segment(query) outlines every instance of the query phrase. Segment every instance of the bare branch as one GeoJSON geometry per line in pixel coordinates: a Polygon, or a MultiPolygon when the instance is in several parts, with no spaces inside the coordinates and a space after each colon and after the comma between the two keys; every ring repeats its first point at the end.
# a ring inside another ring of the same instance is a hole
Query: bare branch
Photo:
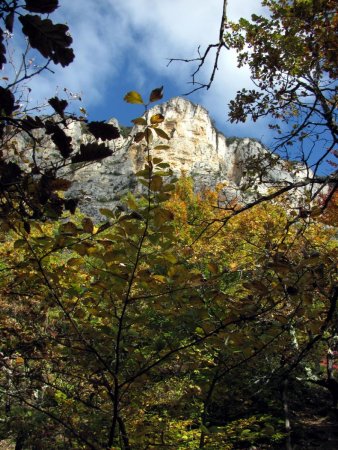
{"type": "Polygon", "coordinates": [[[223,8],[221,22],[219,30],[219,34],[218,43],[210,44],[202,54],[200,52],[200,45],[197,49],[199,57],[190,59],[176,58],[170,58],[167,67],[173,62],[179,61],[189,63],[194,62],[198,62],[198,66],[191,76],[192,81],[189,83],[196,87],[183,95],[187,96],[201,89],[205,89],[209,90],[214,80],[218,66],[220,56],[222,48],[229,48],[224,41],[224,33],[225,27],[227,20],[226,9],[227,11],[227,0],[223,0],[223,8]],[[203,83],[196,80],[196,77],[199,73],[202,68],[205,64],[210,52],[212,49],[216,49],[216,52],[212,69],[208,82],[203,83]]]}

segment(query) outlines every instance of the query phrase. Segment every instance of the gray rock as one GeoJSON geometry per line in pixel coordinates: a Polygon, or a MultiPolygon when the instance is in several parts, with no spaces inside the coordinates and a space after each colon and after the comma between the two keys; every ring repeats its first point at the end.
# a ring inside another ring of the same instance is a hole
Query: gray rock
{"type": "MultiPolygon", "coordinates": [[[[227,138],[215,128],[207,110],[181,97],[176,97],[164,103],[156,106],[148,111],[147,116],[159,113],[164,114],[165,120],[160,126],[170,137],[170,142],[154,136],[153,148],[156,144],[169,144],[169,149],[151,149],[152,155],[161,158],[170,164],[175,176],[191,176],[194,180],[195,189],[213,188],[217,185],[222,185],[222,202],[236,198],[253,200],[275,186],[279,186],[306,178],[308,174],[301,166],[296,166],[291,174],[288,168],[288,164],[257,141],[247,138],[227,138]]],[[[80,199],[80,209],[95,218],[99,217],[99,208],[114,208],[128,192],[136,192],[142,188],[134,174],[144,167],[146,154],[143,143],[134,143],[132,138],[121,137],[106,143],[113,151],[113,155],[100,161],[83,166],[71,167],[64,171],[64,176],[72,180],[72,185],[66,196],[74,196],[80,199]]],[[[66,131],[71,137],[75,149],[82,143],[87,143],[95,139],[86,130],[85,124],[78,122],[71,122],[66,131]]],[[[47,150],[41,152],[41,161],[49,161],[59,154],[48,137],[39,136],[47,150]]],[[[27,140],[22,140],[19,146],[27,152],[27,140]]],[[[136,125],[131,132],[131,136],[142,129],[136,125]]],[[[120,127],[116,119],[112,119],[108,122],[120,127]]],[[[303,194],[293,192],[294,198],[303,194]]]]}

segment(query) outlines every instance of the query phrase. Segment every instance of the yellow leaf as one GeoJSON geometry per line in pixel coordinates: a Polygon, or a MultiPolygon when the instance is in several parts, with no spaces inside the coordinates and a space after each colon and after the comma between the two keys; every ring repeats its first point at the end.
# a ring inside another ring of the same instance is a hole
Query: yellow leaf
{"type": "Polygon", "coordinates": [[[200,335],[204,335],[204,330],[200,327],[196,327],[195,331],[196,333],[196,334],[200,335]]]}
{"type": "Polygon", "coordinates": [[[130,91],[125,95],[124,100],[129,103],[134,104],[144,104],[143,100],[141,96],[138,92],[134,91],[130,91]]]}
{"type": "Polygon", "coordinates": [[[161,114],[156,114],[152,116],[151,116],[150,120],[151,124],[158,124],[163,122],[164,120],[164,116],[161,114]]]}
{"type": "Polygon", "coordinates": [[[20,356],[18,356],[17,358],[16,356],[15,363],[16,365],[20,365],[24,364],[24,358],[20,356]]]}
{"type": "Polygon", "coordinates": [[[177,258],[173,253],[169,252],[165,252],[163,255],[163,258],[167,261],[173,264],[177,263],[177,258]]]}
{"type": "Polygon", "coordinates": [[[136,125],[146,125],[147,123],[147,122],[143,117],[140,117],[136,118],[130,121],[132,122],[136,125]]]}
{"type": "Polygon", "coordinates": [[[210,272],[214,274],[217,274],[218,272],[219,267],[218,266],[216,263],[210,262],[207,266],[210,272]]]}
{"type": "Polygon", "coordinates": [[[159,282],[164,283],[166,282],[166,277],[162,275],[153,275],[152,278],[159,282]]]}
{"type": "Polygon", "coordinates": [[[84,261],[80,258],[71,258],[67,261],[67,265],[70,266],[77,266],[82,264],[83,262],[84,261]]]}

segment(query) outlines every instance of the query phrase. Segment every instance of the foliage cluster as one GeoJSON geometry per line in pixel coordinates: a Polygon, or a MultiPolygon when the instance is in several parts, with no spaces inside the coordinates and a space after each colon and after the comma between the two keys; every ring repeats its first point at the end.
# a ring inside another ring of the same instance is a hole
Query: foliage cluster
{"type": "Polygon", "coordinates": [[[49,115],[32,115],[34,109],[25,100],[23,86],[25,82],[42,71],[47,70],[52,63],[67,66],[74,60],[74,54],[71,48],[72,38],[66,25],[53,23],[49,18],[49,14],[53,13],[58,6],[58,0],[27,0],[23,3],[2,0],[0,4],[0,19],[4,26],[0,30],[0,69],[15,64],[6,48],[10,45],[11,35],[18,19],[22,26],[22,32],[27,41],[27,47],[22,57],[22,64],[11,80],[8,76],[1,78],[5,86],[0,86],[0,217],[5,220],[11,216],[22,219],[28,229],[30,219],[58,218],[64,210],[75,212],[77,199],[64,199],[60,192],[68,190],[72,183],[61,177],[66,168],[72,166],[76,163],[86,164],[110,156],[114,150],[105,143],[119,137],[119,132],[117,128],[106,123],[94,121],[87,124],[87,128],[93,137],[92,141],[82,145],[76,150],[67,129],[73,121],[87,122],[84,116],[77,116],[67,113],[68,101],[57,97],[50,98],[48,102],[54,113],[49,115]],[[57,156],[51,160],[46,157],[44,135],[49,135],[57,151],[57,156]],[[46,62],[40,66],[31,64],[30,49],[35,49],[46,62]]]}
{"type": "MultiPolygon", "coordinates": [[[[145,190],[139,199],[129,195],[124,212],[100,209],[107,222],[95,225],[89,217],[65,216],[59,221],[44,224],[31,220],[28,231],[20,221],[9,221],[2,236],[1,307],[4,313],[1,320],[2,363],[0,380],[3,402],[2,439],[14,440],[24,448],[77,448],[100,449],[187,448],[232,449],[254,445],[271,448],[284,440],[282,407],[279,394],[281,380],[310,372],[318,374],[320,359],[335,338],[335,254],[334,231],[311,216],[297,221],[290,205],[265,203],[230,219],[228,211],[215,212],[218,192],[194,193],[192,180],[184,177],[175,183],[169,164],[156,156],[156,150],[166,147],[167,134],[159,127],[165,117],[157,113],[147,119],[140,117],[133,121],[143,127],[134,137],[146,153],[146,165],[137,175],[145,190]]],[[[131,92],[124,98],[131,103],[144,103],[138,93],[131,92]]],[[[148,101],[155,101],[162,96],[162,89],[154,89],[148,101]]]]}
{"type": "MultiPolygon", "coordinates": [[[[321,189],[322,198],[316,205],[311,195],[300,210],[284,194],[296,185],[274,189],[259,200],[249,204],[235,199],[223,207],[220,203],[218,189],[195,193],[192,178],[175,179],[169,163],[157,156],[157,150],[167,150],[169,137],[161,127],[166,118],[161,114],[148,114],[148,106],[162,98],[162,87],[151,90],[147,103],[138,92],[131,91],[124,97],[128,103],[144,105],[146,114],[133,120],[138,129],[131,139],[143,149],[146,163],[137,174],[141,194],[128,196],[122,209],[100,209],[106,220],[98,224],[76,212],[76,199],[65,200],[62,194],[71,184],[58,175],[69,165],[86,164],[113,153],[107,143],[120,136],[116,127],[102,122],[91,122],[86,125],[94,140],[76,149],[66,131],[72,120],[85,120],[66,113],[67,101],[55,97],[48,101],[56,114],[33,117],[26,108],[18,108],[17,88],[21,83],[53,63],[65,66],[74,59],[67,27],[43,17],[57,9],[58,0],[1,1],[0,64],[7,64],[6,40],[18,17],[30,45],[46,59],[46,65],[33,71],[25,62],[22,76],[0,88],[0,215],[0,305],[2,312],[0,319],[0,439],[21,450],[36,449],[194,449],[198,448],[235,450],[241,448],[275,449],[290,437],[288,397],[296,394],[300,381],[309,380],[330,388],[335,403],[334,352],[337,348],[336,228],[337,210],[334,178],[309,177],[301,186],[320,181],[322,186],[330,183],[330,192],[321,189]],[[44,161],[42,135],[51,135],[58,158],[44,161]],[[16,144],[24,132],[28,143],[21,148],[16,144]],[[326,367],[320,365],[326,354],[326,367]]],[[[328,142],[317,162],[332,154],[336,139],[332,90],[333,38],[332,2],[265,0],[272,13],[270,18],[254,16],[252,20],[228,25],[232,32],[224,37],[228,46],[237,49],[240,63],[248,63],[261,92],[240,92],[232,106],[231,119],[239,121],[269,113],[280,121],[274,129],[295,118],[293,132],[281,137],[282,145],[306,138],[301,134],[313,125],[329,133],[328,142]]]]}

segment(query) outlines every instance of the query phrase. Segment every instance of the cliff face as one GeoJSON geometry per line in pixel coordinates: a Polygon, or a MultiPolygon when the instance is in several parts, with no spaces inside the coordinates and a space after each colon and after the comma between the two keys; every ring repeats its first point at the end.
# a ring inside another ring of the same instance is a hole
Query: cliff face
{"type": "MultiPolygon", "coordinates": [[[[183,173],[194,178],[196,188],[213,187],[219,183],[224,183],[224,195],[229,198],[240,195],[245,190],[252,194],[256,191],[263,193],[273,185],[285,181],[291,181],[306,176],[298,169],[298,175],[292,175],[287,171],[285,162],[273,155],[257,141],[251,139],[227,138],[216,130],[206,110],[202,107],[180,97],[176,97],[151,109],[148,114],[162,113],[166,119],[161,126],[171,138],[169,142],[170,149],[153,151],[157,156],[170,163],[175,175],[179,176],[183,173]]],[[[72,176],[73,184],[70,193],[79,197],[83,209],[90,214],[97,215],[97,210],[102,207],[114,207],[119,199],[128,192],[138,188],[134,173],[143,168],[145,154],[141,144],[132,143],[126,139],[121,138],[108,144],[115,150],[114,155],[88,167],[77,170],[72,176]]],[[[69,130],[74,142],[80,143],[88,138],[79,123],[73,123],[69,130]]],[[[139,130],[135,126],[132,131],[132,136],[139,130]]],[[[114,119],[110,122],[118,125],[114,119]]]]}

